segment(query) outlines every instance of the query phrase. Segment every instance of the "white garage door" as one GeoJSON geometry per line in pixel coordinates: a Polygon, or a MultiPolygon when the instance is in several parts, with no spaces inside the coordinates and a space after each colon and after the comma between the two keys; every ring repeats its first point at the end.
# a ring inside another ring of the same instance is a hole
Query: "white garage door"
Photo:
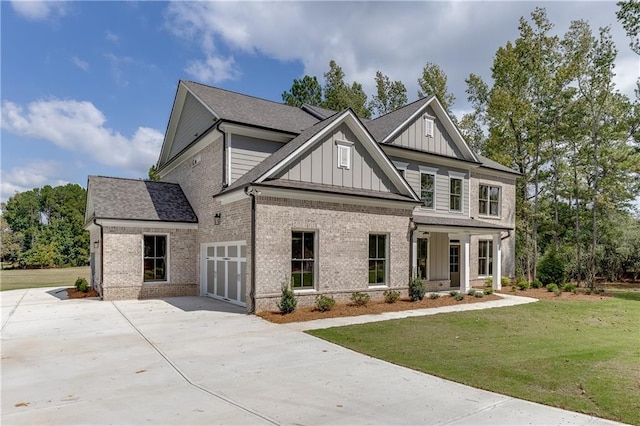
{"type": "Polygon", "coordinates": [[[239,305],[246,306],[246,241],[237,241],[202,245],[202,293],[208,296],[227,301],[239,305]]]}

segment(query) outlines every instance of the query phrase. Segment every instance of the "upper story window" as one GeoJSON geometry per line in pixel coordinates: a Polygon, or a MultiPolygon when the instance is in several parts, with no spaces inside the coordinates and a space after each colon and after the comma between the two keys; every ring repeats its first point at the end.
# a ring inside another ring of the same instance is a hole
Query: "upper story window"
{"type": "Polygon", "coordinates": [[[425,136],[429,137],[433,137],[435,133],[435,118],[431,116],[425,114],[424,119],[424,128],[425,136]]]}
{"type": "Polygon", "coordinates": [[[450,176],[450,200],[449,207],[450,211],[462,212],[462,205],[463,183],[463,178],[450,176]]]}
{"type": "Polygon", "coordinates": [[[479,189],[479,214],[484,215],[495,216],[499,216],[500,194],[500,187],[480,184],[479,189]]]}
{"type": "Polygon", "coordinates": [[[146,282],[158,282],[167,280],[167,235],[144,235],[143,260],[144,269],[143,274],[143,280],[146,282]]]}
{"type": "Polygon", "coordinates": [[[352,152],[351,154],[353,143],[346,141],[336,141],[337,149],[337,168],[350,169],[351,167],[351,158],[352,152]]]}
{"type": "Polygon", "coordinates": [[[427,208],[435,208],[435,174],[426,172],[421,172],[421,185],[420,196],[423,206],[427,208]]]}

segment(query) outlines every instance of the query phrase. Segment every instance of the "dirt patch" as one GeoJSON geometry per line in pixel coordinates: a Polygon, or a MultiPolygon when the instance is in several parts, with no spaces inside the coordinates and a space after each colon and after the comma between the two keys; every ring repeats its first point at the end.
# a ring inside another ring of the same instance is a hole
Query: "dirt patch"
{"type": "Polygon", "coordinates": [[[584,300],[591,301],[602,300],[611,297],[610,293],[597,294],[593,293],[589,295],[585,294],[584,290],[582,287],[577,294],[570,292],[563,292],[557,297],[554,292],[550,292],[545,288],[536,289],[532,288],[522,291],[523,290],[512,291],[509,289],[504,287],[499,293],[512,295],[529,297],[546,300],[568,300],[573,301],[584,300]]]}
{"type": "Polygon", "coordinates": [[[491,300],[500,300],[501,297],[494,295],[485,295],[481,298],[466,295],[463,300],[457,301],[449,295],[443,295],[437,299],[429,299],[427,295],[422,301],[412,302],[408,299],[402,299],[390,304],[383,301],[370,301],[367,306],[356,306],[350,303],[336,304],[329,312],[321,312],[312,307],[299,308],[292,313],[286,315],[276,311],[264,311],[257,313],[257,315],[271,322],[278,323],[285,323],[309,321],[318,319],[378,314],[386,312],[393,312],[416,309],[433,308],[453,305],[483,302],[491,300]]]}
{"type": "Polygon", "coordinates": [[[69,299],[89,298],[92,297],[99,297],[99,293],[91,287],[86,293],[79,291],[75,288],[67,288],[67,294],[69,299]]]}

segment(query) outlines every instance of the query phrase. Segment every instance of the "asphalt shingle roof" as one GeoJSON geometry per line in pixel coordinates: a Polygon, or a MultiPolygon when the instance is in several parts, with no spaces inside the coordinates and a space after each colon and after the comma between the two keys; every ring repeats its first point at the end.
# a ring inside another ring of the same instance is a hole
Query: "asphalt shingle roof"
{"type": "Polygon", "coordinates": [[[433,96],[429,97],[423,98],[392,112],[379,117],[373,120],[363,122],[376,141],[381,142],[390,134],[416,112],[433,98],[433,96]]]}
{"type": "Polygon", "coordinates": [[[112,219],[198,223],[198,219],[182,190],[178,184],[171,183],[97,176],[89,176],[88,189],[93,206],[95,218],[100,219],[112,219]]]}
{"type": "Polygon", "coordinates": [[[492,160],[478,154],[476,154],[483,167],[489,168],[513,174],[520,175],[520,173],[510,168],[492,160]]]}
{"type": "Polygon", "coordinates": [[[192,91],[194,95],[207,105],[220,119],[292,133],[299,133],[312,126],[320,120],[301,109],[283,104],[233,92],[189,81],[183,81],[186,87],[192,91]]]}

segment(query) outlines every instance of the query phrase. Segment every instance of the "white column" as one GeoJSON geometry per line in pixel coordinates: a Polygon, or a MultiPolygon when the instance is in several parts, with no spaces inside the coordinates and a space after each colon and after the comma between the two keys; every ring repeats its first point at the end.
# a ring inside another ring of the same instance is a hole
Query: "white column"
{"type": "Polygon", "coordinates": [[[470,284],[470,263],[469,259],[470,253],[470,234],[464,234],[461,239],[461,245],[460,268],[460,292],[466,294],[471,287],[470,284]]]}
{"type": "Polygon", "coordinates": [[[493,289],[497,290],[501,289],[501,255],[501,234],[499,233],[493,235],[493,251],[492,255],[493,261],[493,289]]]}
{"type": "Polygon", "coordinates": [[[412,242],[411,240],[412,248],[412,258],[411,260],[412,264],[412,274],[411,278],[413,279],[413,278],[417,277],[417,231],[412,232],[412,242]]]}

